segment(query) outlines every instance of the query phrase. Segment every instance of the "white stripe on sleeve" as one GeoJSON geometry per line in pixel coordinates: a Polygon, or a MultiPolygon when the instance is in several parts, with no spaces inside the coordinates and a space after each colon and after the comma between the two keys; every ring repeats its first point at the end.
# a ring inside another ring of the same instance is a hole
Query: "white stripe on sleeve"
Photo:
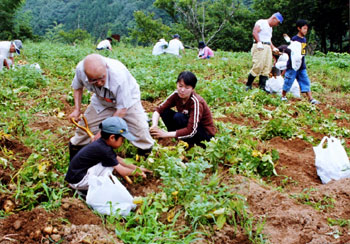
{"type": "Polygon", "coordinates": [[[197,98],[194,95],[190,98],[193,100],[194,104],[194,115],[193,128],[192,132],[188,135],[180,137],[177,138],[181,139],[184,139],[193,137],[197,132],[197,129],[199,121],[199,102],[197,98]]]}

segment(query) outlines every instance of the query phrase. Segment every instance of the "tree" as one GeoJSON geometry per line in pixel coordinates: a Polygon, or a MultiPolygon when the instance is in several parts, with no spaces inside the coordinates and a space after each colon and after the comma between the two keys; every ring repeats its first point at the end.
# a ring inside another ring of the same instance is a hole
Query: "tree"
{"type": "Polygon", "coordinates": [[[135,22],[133,14],[136,11],[141,10],[147,12],[151,12],[155,13],[155,18],[163,18],[163,23],[167,23],[170,19],[164,11],[160,10],[153,6],[153,0],[73,0],[26,0],[26,3],[22,9],[25,12],[31,12],[33,18],[32,19],[31,23],[34,33],[42,36],[45,35],[46,30],[56,22],[63,25],[65,31],[80,29],[88,31],[96,39],[104,39],[107,37],[107,33],[114,33],[122,35],[128,35],[129,29],[135,26],[135,22]]]}
{"type": "Polygon", "coordinates": [[[169,34],[170,28],[167,26],[163,24],[161,19],[158,19],[154,20],[154,13],[147,15],[144,12],[140,11],[135,11],[134,14],[136,25],[131,31],[131,37],[135,39],[140,43],[144,45],[146,45],[154,43],[159,39],[162,37],[168,36],[169,34]]]}
{"type": "Polygon", "coordinates": [[[275,12],[280,11],[285,19],[282,25],[281,25],[274,30],[274,39],[278,41],[282,42],[282,33],[287,33],[293,36],[296,32],[295,22],[299,19],[305,19],[309,21],[309,33],[313,29],[315,32],[320,47],[323,52],[327,52],[329,48],[332,51],[344,51],[342,43],[348,30],[349,20],[347,19],[349,15],[349,9],[347,5],[348,0],[306,0],[302,1],[282,0],[266,0],[262,1],[254,0],[253,8],[259,15],[259,17],[267,18],[275,12]]]}
{"type": "Polygon", "coordinates": [[[14,33],[14,29],[15,23],[14,19],[15,19],[16,10],[20,7],[23,2],[23,0],[0,0],[0,30],[1,30],[0,34],[0,38],[3,39],[12,39],[15,35],[16,37],[16,33],[14,33]]]}
{"type": "Polygon", "coordinates": [[[234,14],[239,4],[235,1],[229,0],[219,0],[215,1],[209,0],[160,0],[156,0],[153,4],[157,7],[165,10],[172,18],[175,23],[183,25],[188,31],[192,33],[197,41],[201,40],[209,44],[224,27],[234,14]]]}
{"type": "Polygon", "coordinates": [[[228,22],[222,30],[216,36],[211,45],[214,49],[218,49],[236,51],[248,51],[251,49],[252,41],[252,29],[255,23],[256,19],[255,14],[244,5],[240,5],[238,9],[235,12],[234,16],[228,22]]]}
{"type": "Polygon", "coordinates": [[[59,35],[62,37],[64,42],[68,44],[76,44],[81,43],[87,40],[90,40],[91,42],[91,36],[86,30],[78,29],[74,29],[76,30],[71,30],[67,32],[63,31],[64,30],[59,31],[59,35]]]}

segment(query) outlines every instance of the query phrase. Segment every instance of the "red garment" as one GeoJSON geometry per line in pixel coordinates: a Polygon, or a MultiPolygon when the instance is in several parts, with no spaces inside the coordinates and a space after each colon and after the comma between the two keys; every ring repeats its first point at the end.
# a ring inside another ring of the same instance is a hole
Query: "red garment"
{"type": "Polygon", "coordinates": [[[161,114],[165,109],[170,108],[176,106],[178,112],[189,115],[189,120],[186,128],[181,128],[183,129],[176,130],[176,137],[180,139],[184,139],[193,137],[197,133],[197,129],[199,125],[203,127],[207,132],[210,135],[214,136],[216,131],[210,110],[205,100],[200,96],[194,92],[193,92],[188,100],[185,104],[182,104],[182,99],[178,95],[177,91],[173,92],[160,106],[156,108],[156,111],[161,114]]]}

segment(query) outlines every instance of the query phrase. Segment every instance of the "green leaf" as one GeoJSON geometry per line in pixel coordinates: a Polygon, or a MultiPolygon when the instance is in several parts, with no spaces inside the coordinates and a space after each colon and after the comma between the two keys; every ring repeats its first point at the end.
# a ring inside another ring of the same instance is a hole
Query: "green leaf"
{"type": "Polygon", "coordinates": [[[226,222],[226,218],[225,214],[223,214],[218,217],[216,222],[217,226],[218,229],[222,229],[224,225],[226,222]]]}

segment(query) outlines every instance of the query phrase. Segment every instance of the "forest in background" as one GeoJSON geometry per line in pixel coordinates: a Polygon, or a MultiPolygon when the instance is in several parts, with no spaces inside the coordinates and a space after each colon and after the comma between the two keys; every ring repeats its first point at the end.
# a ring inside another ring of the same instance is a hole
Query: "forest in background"
{"type": "Polygon", "coordinates": [[[101,0],[97,1],[79,0],[26,0],[0,0],[0,19],[1,39],[21,38],[38,39],[47,39],[51,41],[74,43],[88,39],[95,42],[112,34],[118,34],[122,36],[122,41],[145,46],[153,45],[158,39],[163,37],[169,40],[174,33],[179,33],[185,45],[189,47],[195,47],[197,42],[202,40],[208,43],[212,48],[231,51],[249,51],[252,40],[251,32],[255,21],[261,18],[267,18],[275,12],[280,11],[284,18],[283,24],[274,29],[273,42],[278,45],[283,43],[282,34],[287,33],[291,36],[296,33],[295,23],[298,18],[309,20],[310,26],[308,41],[313,49],[321,51],[325,53],[329,51],[345,52],[350,50],[349,37],[349,0],[333,0],[329,1],[319,0],[294,1],[288,0],[203,0],[199,1],[189,0],[130,0],[101,0]]]}

